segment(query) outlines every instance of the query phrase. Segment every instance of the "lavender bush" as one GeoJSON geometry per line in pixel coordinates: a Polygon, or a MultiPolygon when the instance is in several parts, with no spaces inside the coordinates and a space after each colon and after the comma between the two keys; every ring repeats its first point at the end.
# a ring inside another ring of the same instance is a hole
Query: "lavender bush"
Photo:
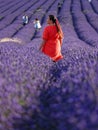
{"type": "MultiPolygon", "coordinates": [[[[32,0],[24,1],[17,0],[13,1],[12,0],[4,1],[4,3],[0,0],[0,6],[3,5],[1,9],[4,15],[0,22],[0,130],[98,130],[98,68],[98,34],[85,18],[85,13],[82,12],[81,7],[81,1],[84,8],[88,8],[88,4],[84,1],[80,0],[60,0],[55,1],[51,0],[47,1],[32,0]],[[39,51],[39,47],[41,43],[42,39],[41,39],[44,27],[46,26],[46,19],[49,13],[55,14],[58,17],[62,27],[64,34],[62,49],[63,59],[55,63],[51,61],[51,59],[39,51]],[[35,33],[33,29],[32,21],[37,15],[41,21],[42,25],[42,29],[35,33]],[[21,17],[24,12],[29,14],[30,22],[26,26],[22,26],[21,17]],[[60,12],[57,15],[57,6],[58,2],[62,2],[63,4],[60,12]],[[8,8],[13,5],[13,8],[8,8]],[[7,12],[10,13],[7,17],[7,12]],[[42,13],[39,13],[39,9],[42,13]]],[[[93,12],[95,5],[92,1],[93,6],[89,6],[93,12]]],[[[97,24],[94,24],[95,28],[97,28],[97,24]]]]}

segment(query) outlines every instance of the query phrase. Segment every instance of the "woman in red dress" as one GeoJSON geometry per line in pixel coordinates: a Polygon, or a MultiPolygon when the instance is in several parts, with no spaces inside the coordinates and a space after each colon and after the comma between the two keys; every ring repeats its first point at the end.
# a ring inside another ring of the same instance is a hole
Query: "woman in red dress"
{"type": "Polygon", "coordinates": [[[55,17],[54,15],[49,15],[48,19],[47,20],[48,26],[45,27],[42,38],[43,38],[42,45],[41,43],[40,49],[43,53],[50,57],[52,60],[56,62],[57,61],[63,58],[62,54],[61,53],[61,48],[62,44],[63,34],[61,27],[58,21],[55,17]]]}

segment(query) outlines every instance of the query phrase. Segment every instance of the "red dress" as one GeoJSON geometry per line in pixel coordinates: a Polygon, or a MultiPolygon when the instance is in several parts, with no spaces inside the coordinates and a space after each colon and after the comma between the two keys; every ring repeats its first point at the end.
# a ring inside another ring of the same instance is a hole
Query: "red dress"
{"type": "Polygon", "coordinates": [[[47,26],[44,30],[43,34],[43,38],[46,42],[42,48],[42,52],[50,57],[53,61],[57,61],[63,58],[62,54],[61,53],[61,41],[60,43],[61,40],[59,34],[57,33],[57,29],[55,25],[51,25],[47,26]]]}

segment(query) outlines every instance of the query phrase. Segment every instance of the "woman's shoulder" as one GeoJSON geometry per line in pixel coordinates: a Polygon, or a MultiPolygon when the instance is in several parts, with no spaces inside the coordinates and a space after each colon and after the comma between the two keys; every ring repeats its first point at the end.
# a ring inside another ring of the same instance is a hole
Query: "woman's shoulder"
{"type": "Polygon", "coordinates": [[[49,30],[49,26],[47,24],[44,28],[44,30],[49,30]]]}

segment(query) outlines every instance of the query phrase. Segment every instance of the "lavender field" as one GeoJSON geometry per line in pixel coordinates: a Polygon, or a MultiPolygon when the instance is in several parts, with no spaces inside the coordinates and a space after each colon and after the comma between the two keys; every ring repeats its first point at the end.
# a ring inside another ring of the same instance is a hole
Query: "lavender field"
{"type": "Polygon", "coordinates": [[[88,0],[0,0],[0,130],[98,130],[98,0],[93,0],[89,3],[88,0]],[[51,61],[48,57],[39,51],[39,48],[42,40],[42,36],[43,30],[46,25],[46,20],[49,14],[53,14],[58,18],[63,30],[64,34],[64,38],[62,48],[63,59],[55,63],[51,61]],[[36,32],[33,26],[33,21],[37,16],[41,22],[42,26],[40,30],[36,32]],[[29,16],[29,23],[23,27],[22,23],[22,16],[25,14],[29,16]],[[60,1],[61,5],[61,10],[57,14],[57,6],[60,1]]]}

